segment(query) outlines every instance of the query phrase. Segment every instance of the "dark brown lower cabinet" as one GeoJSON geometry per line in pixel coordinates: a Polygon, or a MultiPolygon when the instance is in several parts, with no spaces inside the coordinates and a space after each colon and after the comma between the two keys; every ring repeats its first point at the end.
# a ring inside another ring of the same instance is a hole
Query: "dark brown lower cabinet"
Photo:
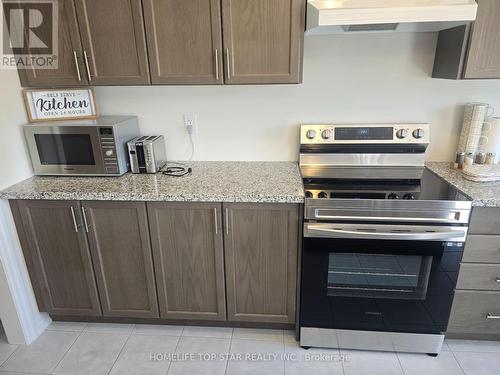
{"type": "Polygon", "coordinates": [[[229,203],[223,205],[225,212],[225,262],[227,289],[228,320],[236,321],[280,323],[291,323],[295,322],[296,294],[296,282],[298,247],[298,219],[299,207],[295,204],[281,204],[229,203]]]}
{"type": "Polygon", "coordinates": [[[103,316],[109,318],[153,318],[290,324],[295,321],[296,299],[296,280],[299,237],[299,204],[239,203],[143,202],[19,200],[10,202],[39,307],[53,316],[103,316]]]}
{"type": "Polygon", "coordinates": [[[221,225],[221,203],[160,203],[148,203],[148,211],[160,306],[160,314],[162,318],[179,319],[218,320],[226,320],[224,274],[223,239],[221,225]]]}
{"type": "Polygon", "coordinates": [[[30,271],[33,284],[37,283],[43,302],[45,309],[49,314],[73,316],[101,316],[101,311],[96,284],[92,267],[92,263],[85,233],[79,202],[70,201],[21,200],[16,202],[18,210],[14,215],[21,240],[25,245],[23,249],[30,271]]]}
{"type": "Polygon", "coordinates": [[[146,209],[146,204],[142,202],[111,202],[94,201],[90,202],[82,202],[82,213],[92,255],[96,277],[100,294],[103,316],[108,317],[121,317],[154,318],[159,316],[154,274],[146,209]]]}

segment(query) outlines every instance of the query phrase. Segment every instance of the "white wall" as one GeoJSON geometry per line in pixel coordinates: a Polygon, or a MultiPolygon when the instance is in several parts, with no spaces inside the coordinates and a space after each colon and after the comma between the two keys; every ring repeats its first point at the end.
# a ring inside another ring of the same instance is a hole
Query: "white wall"
{"type": "Polygon", "coordinates": [[[432,123],[433,140],[427,156],[431,160],[451,160],[456,148],[462,111],[457,105],[470,101],[486,101],[500,109],[500,80],[460,81],[430,79],[437,35],[432,33],[406,34],[391,33],[335,36],[310,36],[305,38],[304,81],[302,85],[198,87],[109,87],[97,89],[97,100],[103,114],[137,114],[140,118],[141,130],[145,133],[159,133],[167,136],[168,156],[172,159],[184,159],[189,155],[188,140],[182,125],[184,112],[197,112],[199,120],[199,133],[196,137],[197,152],[194,158],[200,160],[297,160],[297,132],[299,123],[324,122],[382,122],[423,121],[432,123]]]}
{"type": "MultiPolygon", "coordinates": [[[[49,324],[50,320],[46,314],[40,314],[37,307],[11,214],[6,200],[0,200],[0,317],[9,342],[17,344],[27,344],[33,341],[45,328],[49,324]]],[[[0,152],[0,190],[32,175],[31,165],[28,159],[20,124],[26,121],[26,115],[23,107],[20,84],[16,71],[8,70],[0,70],[0,127],[1,131],[0,152]]]]}

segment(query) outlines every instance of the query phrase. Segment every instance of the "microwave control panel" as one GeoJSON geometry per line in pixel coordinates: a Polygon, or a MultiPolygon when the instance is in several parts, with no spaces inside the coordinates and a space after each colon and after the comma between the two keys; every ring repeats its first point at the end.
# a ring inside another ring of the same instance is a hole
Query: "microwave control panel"
{"type": "Polygon", "coordinates": [[[102,152],[103,157],[104,161],[104,165],[106,173],[113,174],[119,173],[119,168],[116,148],[114,136],[112,127],[99,127],[99,135],[102,152]]]}

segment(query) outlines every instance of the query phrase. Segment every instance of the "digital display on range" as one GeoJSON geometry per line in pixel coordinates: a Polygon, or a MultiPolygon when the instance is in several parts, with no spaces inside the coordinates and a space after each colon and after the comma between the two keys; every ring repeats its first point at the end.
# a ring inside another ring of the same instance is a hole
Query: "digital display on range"
{"type": "Polygon", "coordinates": [[[394,127],[367,127],[363,128],[355,127],[339,127],[335,129],[335,140],[393,140],[394,127]]]}

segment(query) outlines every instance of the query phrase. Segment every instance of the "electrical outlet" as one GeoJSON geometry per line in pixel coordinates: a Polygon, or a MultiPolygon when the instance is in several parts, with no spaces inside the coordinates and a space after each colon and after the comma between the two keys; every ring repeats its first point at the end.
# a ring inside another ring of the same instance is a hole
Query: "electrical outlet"
{"type": "Polygon", "coordinates": [[[198,129],[197,116],[196,114],[184,114],[184,124],[188,133],[189,134],[194,135],[198,133],[198,129]]]}

